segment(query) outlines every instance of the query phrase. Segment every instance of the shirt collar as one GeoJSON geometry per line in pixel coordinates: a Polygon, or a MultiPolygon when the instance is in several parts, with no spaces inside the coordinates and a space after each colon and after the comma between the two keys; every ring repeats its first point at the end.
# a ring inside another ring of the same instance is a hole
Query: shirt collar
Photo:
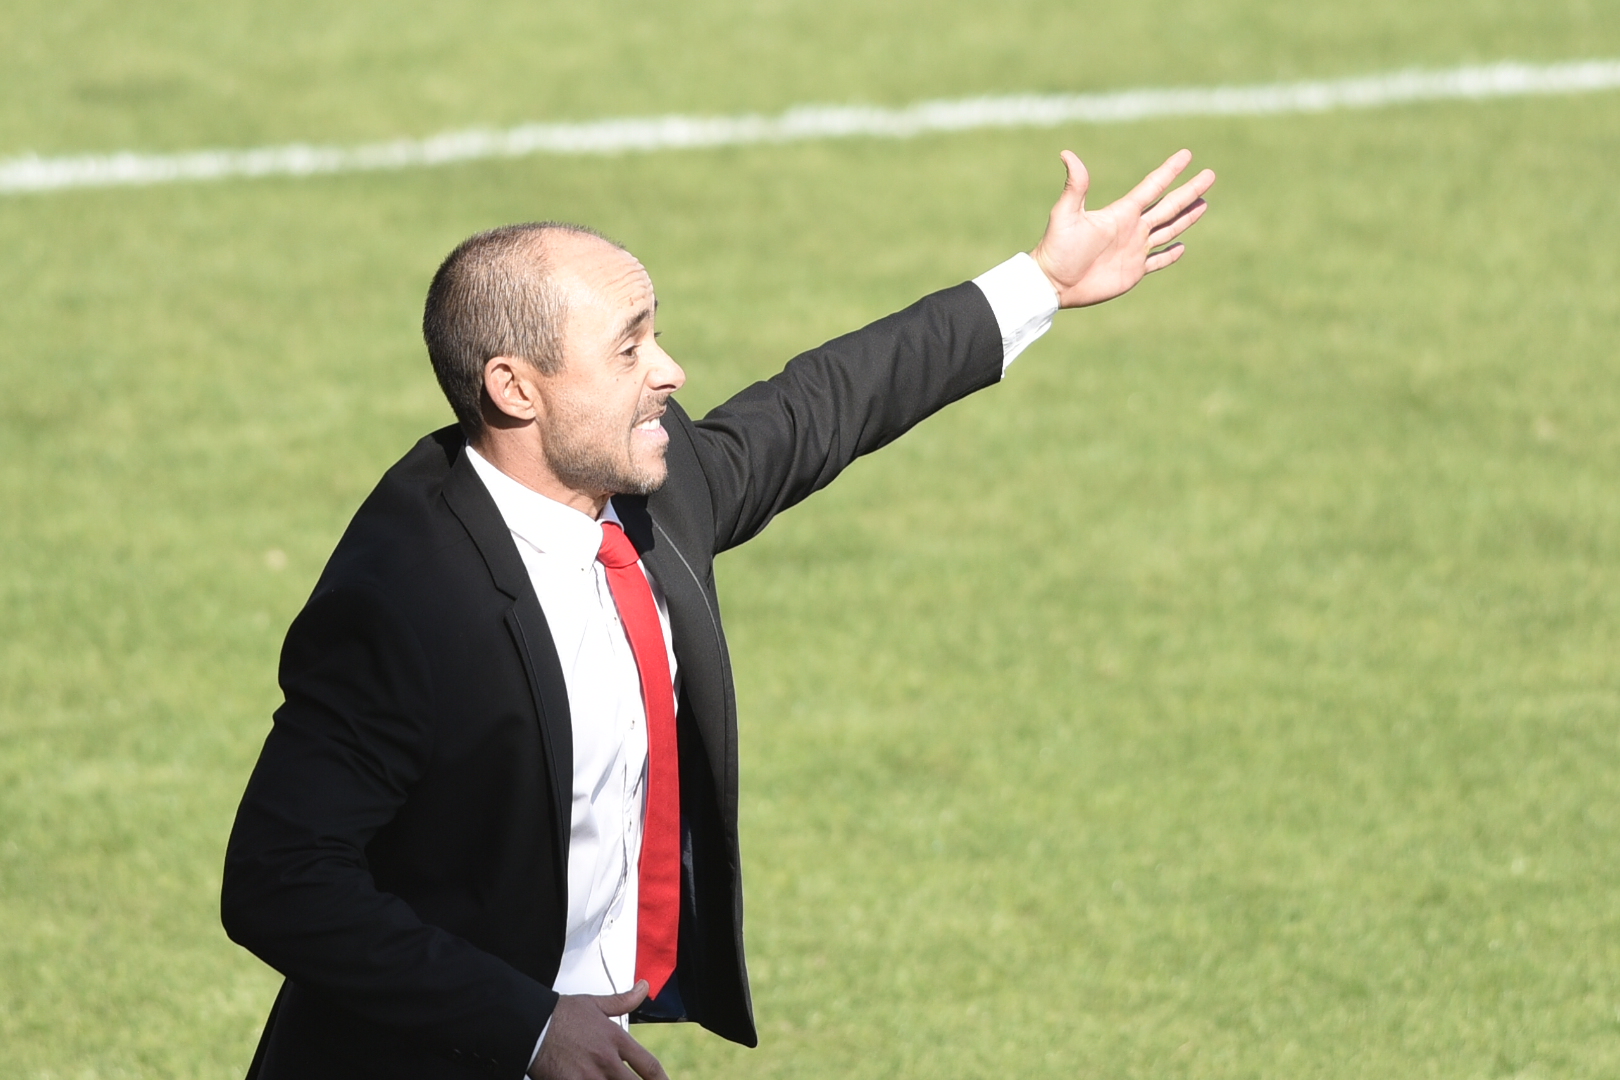
{"type": "Polygon", "coordinates": [[[602,541],[602,522],[620,522],[611,502],[607,503],[599,520],[532,490],[503,472],[469,445],[465,450],[474,469],[491,495],[503,520],[512,534],[538,551],[561,560],[569,566],[582,569],[590,567],[596,560],[602,541]]]}

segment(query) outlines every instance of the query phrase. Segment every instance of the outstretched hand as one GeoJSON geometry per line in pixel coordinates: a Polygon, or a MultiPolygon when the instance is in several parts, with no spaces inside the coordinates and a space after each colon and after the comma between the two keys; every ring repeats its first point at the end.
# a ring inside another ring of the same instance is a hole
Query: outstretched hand
{"type": "Polygon", "coordinates": [[[1101,210],[1089,211],[1084,207],[1090,176],[1077,155],[1066,150],[1060,155],[1068,171],[1065,188],[1051,211],[1045,233],[1032,254],[1056,290],[1061,308],[1078,307],[1107,301],[1132,289],[1145,275],[1173,264],[1184,252],[1184,246],[1175,240],[1202,216],[1207,207],[1203,197],[1215,181],[1215,174],[1206,168],[1167,196],[1171,184],[1193,159],[1190,151],[1181,149],[1143,179],[1131,192],[1101,210]]]}
{"type": "Polygon", "coordinates": [[[629,1014],[646,999],[649,984],[639,980],[631,990],[617,995],[564,995],[559,998],[538,1055],[527,1075],[536,1080],[624,1080],[633,1075],[645,1080],[669,1080],[659,1061],[610,1018],[629,1014]]]}

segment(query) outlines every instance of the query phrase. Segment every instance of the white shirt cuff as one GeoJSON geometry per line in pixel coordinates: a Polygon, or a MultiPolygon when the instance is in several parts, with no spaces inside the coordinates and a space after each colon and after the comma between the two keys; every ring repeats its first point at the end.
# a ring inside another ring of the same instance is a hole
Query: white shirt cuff
{"type": "Polygon", "coordinates": [[[1048,330],[1058,309],[1057,295],[1045,274],[1029,253],[1021,252],[974,279],[988,301],[997,320],[1003,343],[1003,375],[1020,353],[1048,330]]]}

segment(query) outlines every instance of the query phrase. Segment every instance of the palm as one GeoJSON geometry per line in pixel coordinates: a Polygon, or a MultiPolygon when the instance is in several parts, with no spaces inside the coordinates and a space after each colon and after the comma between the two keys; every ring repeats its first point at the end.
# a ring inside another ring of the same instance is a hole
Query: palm
{"type": "Polygon", "coordinates": [[[1088,211],[1084,205],[1090,177],[1077,157],[1066,150],[1062,156],[1069,172],[1065,189],[1050,213],[1047,229],[1033,255],[1056,289],[1061,307],[1078,307],[1102,302],[1127,292],[1147,274],[1175,263],[1185,249],[1174,241],[1201,216],[1207,206],[1202,197],[1214,182],[1214,174],[1207,169],[1167,196],[1170,185],[1192,159],[1189,151],[1178,152],[1119,200],[1097,211],[1088,211]]]}

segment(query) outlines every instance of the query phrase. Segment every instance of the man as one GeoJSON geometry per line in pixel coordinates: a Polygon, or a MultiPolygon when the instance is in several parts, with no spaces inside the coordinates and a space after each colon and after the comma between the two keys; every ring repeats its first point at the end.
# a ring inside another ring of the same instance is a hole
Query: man
{"type": "Polygon", "coordinates": [[[663,1080],[661,1065],[630,1037],[624,1020],[690,1020],[748,1046],[757,1042],[743,959],[738,843],[735,698],[712,578],[713,556],[756,535],[773,517],[942,406],[1001,379],[1007,364],[1048,326],[1056,309],[1107,301],[1182,255],[1176,239],[1203,214],[1208,170],[1166,195],[1191,155],[1182,150],[1109,208],[1087,212],[1085,167],[1065,151],[1068,180],[1036,250],[811,352],[694,422],[673,400],[685,374],[657,343],[652,280],[629,252],[578,226],[516,226],[477,235],[453,251],[431,284],[423,327],[434,369],[460,423],[428,436],[387,473],[356,515],[286,639],[279,676],[285,696],[241,804],[227,855],[221,913],[229,934],[286,976],[249,1074],[260,1078],[509,1078],[663,1080]]]}

